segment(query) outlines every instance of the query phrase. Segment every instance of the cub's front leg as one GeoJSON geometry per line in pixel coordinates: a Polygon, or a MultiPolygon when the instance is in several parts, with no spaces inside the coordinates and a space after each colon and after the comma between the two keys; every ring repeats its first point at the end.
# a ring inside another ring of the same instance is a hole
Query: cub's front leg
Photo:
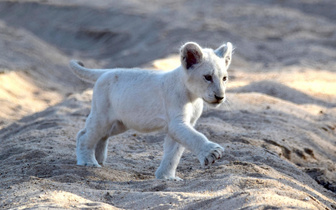
{"type": "Polygon", "coordinates": [[[155,174],[157,179],[162,179],[176,181],[181,181],[182,179],[176,176],[176,169],[177,167],[184,150],[184,147],[174,140],[168,135],[167,135],[165,139],[164,146],[164,153],[160,166],[157,170],[155,174]]]}
{"type": "Polygon", "coordinates": [[[192,152],[197,156],[202,166],[207,166],[213,164],[218,159],[222,158],[224,152],[224,148],[218,144],[210,141],[201,133],[197,131],[190,125],[180,120],[175,120],[170,124],[168,133],[173,137],[173,139],[177,141],[192,152]]]}

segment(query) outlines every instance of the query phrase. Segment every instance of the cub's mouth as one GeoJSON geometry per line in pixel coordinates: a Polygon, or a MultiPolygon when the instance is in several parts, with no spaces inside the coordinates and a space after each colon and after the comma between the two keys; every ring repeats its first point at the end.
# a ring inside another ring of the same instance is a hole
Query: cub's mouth
{"type": "Polygon", "coordinates": [[[203,98],[202,97],[203,101],[205,101],[208,105],[216,107],[220,105],[220,103],[221,105],[223,101],[224,103],[224,100],[218,100],[210,101],[206,100],[203,98]]]}

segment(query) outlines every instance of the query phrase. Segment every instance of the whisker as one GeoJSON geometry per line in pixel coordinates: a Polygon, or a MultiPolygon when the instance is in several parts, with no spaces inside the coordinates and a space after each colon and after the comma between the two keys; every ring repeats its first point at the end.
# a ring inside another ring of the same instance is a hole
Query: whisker
{"type": "Polygon", "coordinates": [[[223,102],[225,103],[223,103],[228,111],[232,112],[232,102],[230,102],[228,98],[223,102]]]}

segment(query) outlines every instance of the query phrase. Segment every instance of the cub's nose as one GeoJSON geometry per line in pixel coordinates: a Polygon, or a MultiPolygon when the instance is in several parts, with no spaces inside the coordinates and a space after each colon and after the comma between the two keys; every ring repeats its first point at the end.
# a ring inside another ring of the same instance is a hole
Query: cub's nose
{"type": "Polygon", "coordinates": [[[216,100],[218,101],[222,101],[224,98],[225,97],[215,95],[216,100]]]}

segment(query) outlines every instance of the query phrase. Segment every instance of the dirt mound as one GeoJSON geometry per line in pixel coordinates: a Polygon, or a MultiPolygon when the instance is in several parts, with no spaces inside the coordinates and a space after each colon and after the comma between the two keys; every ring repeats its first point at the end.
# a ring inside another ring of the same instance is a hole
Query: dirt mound
{"type": "Polygon", "coordinates": [[[240,88],[234,89],[233,88],[232,92],[243,92],[248,93],[255,92],[264,94],[297,104],[314,104],[319,105],[325,107],[336,107],[336,103],[330,103],[323,101],[325,100],[320,100],[313,97],[308,94],[274,81],[265,80],[263,81],[255,82],[240,88]]]}
{"type": "MultiPolygon", "coordinates": [[[[25,30],[13,28],[1,20],[0,21],[0,48],[5,50],[0,50],[0,68],[1,72],[16,71],[26,71],[26,74],[29,75],[30,79],[43,89],[53,89],[63,93],[67,93],[75,91],[80,91],[89,86],[82,82],[72,74],[68,67],[69,59],[65,56],[56,48],[49,44],[44,42],[34,35],[25,30]]],[[[1,1],[0,4],[4,4],[1,1]]]]}
{"type": "Polygon", "coordinates": [[[0,99],[2,107],[2,111],[0,114],[0,128],[22,118],[23,117],[44,110],[48,107],[56,104],[63,100],[64,96],[57,91],[53,90],[43,90],[28,76],[26,72],[8,72],[4,74],[0,74],[0,99]]]}
{"type": "Polygon", "coordinates": [[[295,109],[296,105],[264,95],[239,93],[229,96],[235,106],[229,112],[225,108],[218,110],[207,110],[196,127],[210,139],[221,144],[226,150],[224,158],[213,167],[206,169],[201,168],[195,156],[188,151],[183,157],[177,173],[187,181],[181,182],[170,182],[154,180],[154,172],[159,164],[162,153],[163,134],[142,134],[130,131],[110,139],[109,156],[106,166],[100,169],[76,166],[74,135],[82,127],[89,112],[91,93],[87,92],[80,95],[74,95],[65,101],[44,111],[25,118],[8,127],[1,130],[0,135],[2,142],[1,158],[3,168],[8,169],[2,172],[2,186],[7,190],[2,193],[3,200],[2,207],[76,207],[80,206],[101,208],[107,204],[122,208],[173,207],[196,208],[228,206],[233,209],[258,206],[269,207],[325,208],[333,204],[334,195],[334,184],[335,163],[329,160],[334,158],[332,141],[335,137],[331,126],[335,126],[336,115],[326,113],[316,118],[316,114],[300,109],[295,109]],[[32,204],[21,204],[20,199],[25,200],[29,194],[32,204]],[[285,104],[291,110],[295,115],[282,111],[285,104]],[[51,199],[56,195],[63,199],[51,199]],[[324,184],[327,190],[317,183],[324,184]],[[329,176],[322,176],[323,171],[329,176]],[[313,181],[311,176],[319,182],[313,181]],[[145,198],[147,202],[140,202],[145,198]],[[320,127],[324,126],[327,130],[320,127]]]}

